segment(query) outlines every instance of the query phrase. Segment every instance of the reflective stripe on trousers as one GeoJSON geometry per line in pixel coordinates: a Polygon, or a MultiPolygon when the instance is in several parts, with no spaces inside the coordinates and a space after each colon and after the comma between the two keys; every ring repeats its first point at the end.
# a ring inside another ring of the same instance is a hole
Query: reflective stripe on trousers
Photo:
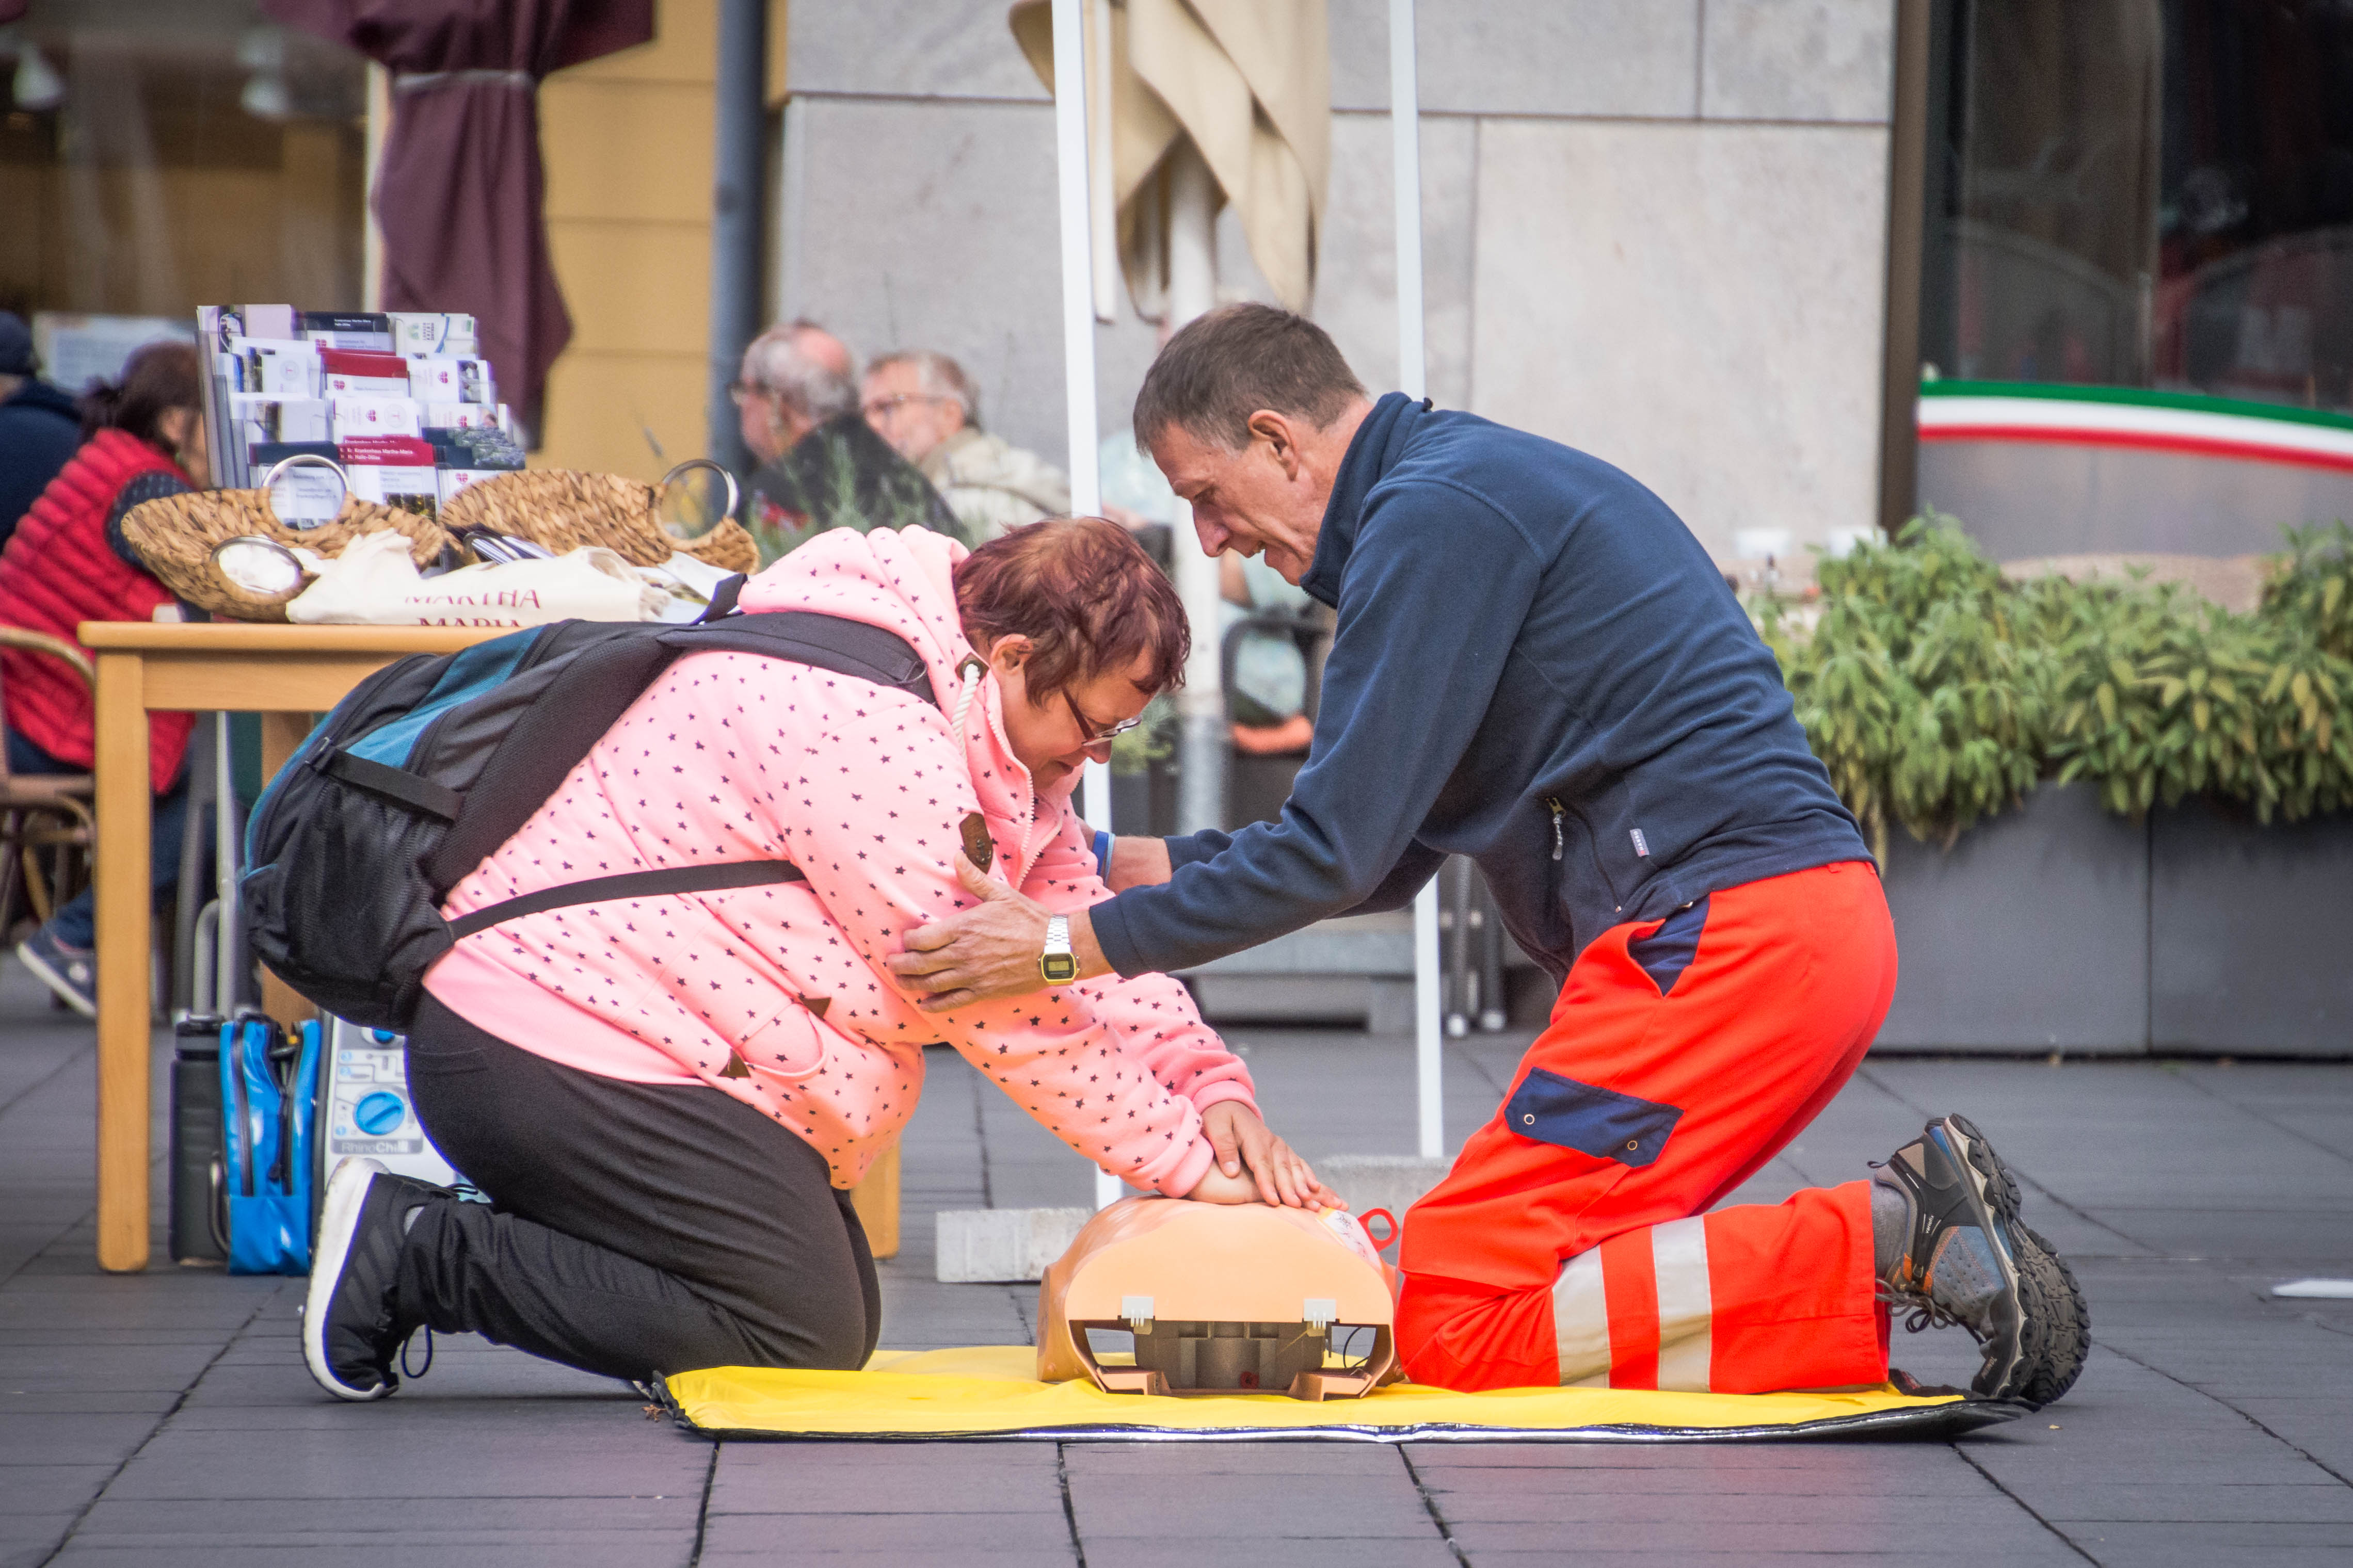
{"type": "Polygon", "coordinates": [[[1689,1218],[1631,1231],[1567,1260],[1554,1290],[1554,1315],[1561,1382],[1571,1386],[1652,1388],[1681,1392],[1709,1392],[1713,1349],[1713,1300],[1704,1216],[1689,1218]]]}

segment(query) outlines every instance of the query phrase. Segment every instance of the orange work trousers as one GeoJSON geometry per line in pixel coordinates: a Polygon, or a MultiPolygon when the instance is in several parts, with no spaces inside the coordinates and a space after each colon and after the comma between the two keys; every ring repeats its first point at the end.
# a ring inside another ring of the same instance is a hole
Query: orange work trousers
{"type": "Polygon", "coordinates": [[[1720,890],[1662,921],[1618,925],[1584,949],[1496,1116],[1471,1137],[1448,1176],[1408,1214],[1397,1338],[1414,1380],[1466,1390],[1562,1384],[1739,1393],[1878,1384],[1886,1376],[1885,1316],[1877,1302],[1868,1182],[1803,1191],[1780,1205],[1709,1209],[1761,1167],[1816,1117],[1855,1071],[1891,1002],[1898,966],[1892,925],[1874,868],[1847,861],[1720,890]]]}

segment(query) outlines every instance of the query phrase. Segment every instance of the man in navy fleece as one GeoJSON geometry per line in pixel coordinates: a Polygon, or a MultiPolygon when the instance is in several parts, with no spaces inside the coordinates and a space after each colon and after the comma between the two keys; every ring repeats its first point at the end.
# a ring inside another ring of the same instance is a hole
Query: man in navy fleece
{"type": "MultiPolygon", "coordinates": [[[[1893,997],[1895,943],[1870,854],[1800,730],[1774,660],[1704,551],[1659,498],[1607,463],[1552,442],[1392,394],[1373,403],[1321,329],[1289,312],[1245,304],[1212,311],[1170,340],[1139,393],[1134,427],[1193,515],[1204,551],[1251,552],[1338,612],[1311,755],[1278,822],[1174,839],[1119,839],[1105,879],[1117,895],[1069,923],[1078,975],[1185,969],[1339,913],[1402,906],[1452,852],[1479,861],[1514,938],[1563,984],[1548,1029],[1531,1046],[1506,1100],[1406,1226],[1398,1340],[1416,1379],[1469,1388],[1563,1383],[1731,1392],[1877,1384],[1886,1378],[1887,1300],[1965,1324],[1985,1348],[1978,1393],[2039,1405],[2064,1391],[2084,1354],[2083,1312],[2071,1277],[2017,1218],[2017,1186],[1969,1122],[1940,1116],[1873,1179],[1800,1193],[1785,1204],[1707,1210],[1790,1142],[1852,1076],[1893,997]]],[[[1039,988],[1047,911],[973,873],[980,908],[912,932],[893,968],[936,1009],[1039,988]]]]}

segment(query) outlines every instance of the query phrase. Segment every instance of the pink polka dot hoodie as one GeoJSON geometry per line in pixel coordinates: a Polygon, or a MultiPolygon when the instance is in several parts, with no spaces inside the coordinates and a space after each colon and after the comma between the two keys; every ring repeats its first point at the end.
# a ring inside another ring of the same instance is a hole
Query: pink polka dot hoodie
{"type": "Polygon", "coordinates": [[[923,1014],[883,966],[911,928],[972,903],[953,868],[965,816],[980,812],[995,842],[996,874],[1053,910],[1074,911],[1108,898],[1066,783],[1040,795],[1005,737],[997,683],[983,677],[960,735],[952,732],[959,663],[972,652],[959,625],[950,575],[965,547],[922,529],[827,531],[745,584],[745,611],[812,610],[885,627],[925,658],[941,706],[848,677],[748,654],[712,651],[681,658],[635,702],[530,820],[450,892],[448,918],[559,883],[662,867],[789,858],[807,881],[567,908],[512,920],[462,941],[427,973],[426,987],[467,1021],[554,1062],[632,1082],[711,1085],[769,1114],[826,1155],[836,1187],[850,1187],[902,1130],[922,1089],[923,1045],[945,1040],[1075,1151],[1131,1184],[1179,1195],[1212,1163],[1200,1111],[1225,1099],[1255,1109],[1249,1072],[1200,1020],[1182,985],[1166,976],[1108,977],[940,1015],[923,1014]]]}

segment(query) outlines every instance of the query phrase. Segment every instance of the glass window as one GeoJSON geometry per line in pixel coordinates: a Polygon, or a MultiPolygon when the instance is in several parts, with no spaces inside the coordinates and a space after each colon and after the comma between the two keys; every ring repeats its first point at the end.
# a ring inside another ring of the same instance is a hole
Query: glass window
{"type": "Polygon", "coordinates": [[[2325,0],[1936,0],[1933,26],[1921,353],[1930,374],[1976,379],[2160,387],[2339,409],[2353,404],[2353,5],[2325,0]]]}
{"type": "Polygon", "coordinates": [[[0,121],[0,303],[31,320],[38,311],[189,319],[199,303],[280,301],[358,304],[364,241],[365,64],[356,55],[272,24],[254,0],[34,0],[21,21],[0,27],[0,79],[8,89],[0,121]]]}

